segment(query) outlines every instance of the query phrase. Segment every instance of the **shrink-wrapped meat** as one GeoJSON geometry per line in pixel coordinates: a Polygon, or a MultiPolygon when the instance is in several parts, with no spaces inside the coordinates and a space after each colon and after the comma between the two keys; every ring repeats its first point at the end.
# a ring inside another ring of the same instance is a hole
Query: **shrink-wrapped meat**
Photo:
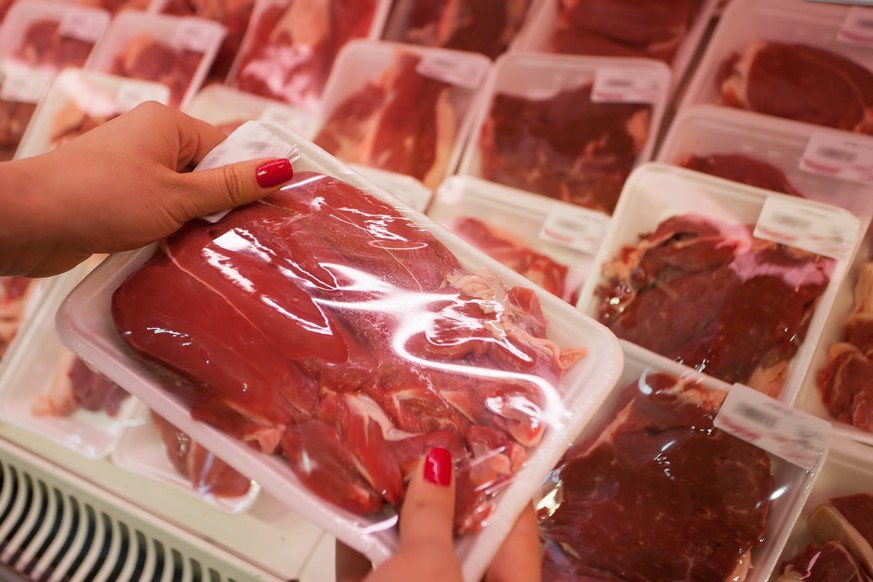
{"type": "Polygon", "coordinates": [[[697,171],[760,188],[800,197],[806,197],[792,186],[783,172],[769,163],[741,154],[715,154],[707,156],[689,155],[680,160],[679,165],[697,171]]]}
{"type": "Polygon", "coordinates": [[[779,568],[777,582],[866,582],[870,580],[848,550],[840,542],[830,541],[820,545],[811,544],[797,555],[783,563],[779,568]]]}
{"type": "Polygon", "coordinates": [[[114,60],[110,73],[131,78],[162,83],[170,89],[170,105],[179,106],[194,77],[203,57],[202,52],[179,48],[157,40],[146,33],[132,38],[114,60]]]}
{"type": "Polygon", "coordinates": [[[402,504],[405,480],[418,458],[436,445],[450,450],[458,466],[456,527],[459,532],[475,530],[490,513],[491,499],[523,464],[528,449],[540,442],[556,405],[554,389],[566,368],[582,355],[581,350],[562,351],[545,337],[546,323],[535,294],[527,288],[505,288],[493,274],[466,272],[449,250],[425,230],[387,204],[336,179],[300,171],[288,187],[266,199],[231,212],[216,224],[190,223],[161,245],[155,256],[116,290],[111,304],[115,325],[133,352],[148,361],[164,385],[190,404],[192,417],[210,423],[267,453],[282,453],[303,485],[341,508],[364,515],[402,504]]]}
{"type": "Polygon", "coordinates": [[[32,279],[21,277],[0,277],[0,359],[2,357],[14,337],[21,322],[26,304],[33,289],[33,283],[32,279]]]}
{"type": "Polygon", "coordinates": [[[25,32],[18,48],[12,53],[11,57],[25,64],[32,66],[50,66],[59,70],[68,67],[82,67],[87,60],[90,53],[94,46],[94,41],[85,40],[59,33],[60,21],[52,19],[34,21],[25,32]]]}
{"type": "Polygon", "coordinates": [[[26,129],[36,109],[36,103],[14,101],[10,100],[0,100],[0,161],[6,161],[13,158],[26,129]]]}
{"type": "Polygon", "coordinates": [[[64,350],[64,355],[60,360],[51,387],[46,393],[37,395],[31,404],[31,412],[35,415],[69,416],[80,409],[96,412],[103,412],[112,418],[116,416],[123,401],[128,397],[128,393],[115,383],[93,370],[71,352],[64,350]]]}

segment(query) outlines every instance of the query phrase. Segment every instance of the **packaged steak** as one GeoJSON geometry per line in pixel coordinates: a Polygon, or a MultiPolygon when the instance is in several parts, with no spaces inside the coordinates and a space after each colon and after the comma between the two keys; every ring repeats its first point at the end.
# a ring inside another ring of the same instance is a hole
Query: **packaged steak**
{"type": "Polygon", "coordinates": [[[722,405],[731,388],[627,344],[625,368],[617,387],[592,424],[579,436],[543,484],[536,503],[540,535],[544,543],[543,581],[622,580],[645,582],[653,580],[767,580],[778,559],[790,529],[824,461],[822,454],[809,472],[721,428],[722,405]]]}
{"type": "Polygon", "coordinates": [[[228,79],[231,85],[243,91],[282,101],[312,110],[319,106],[321,96],[335,60],[343,46],[351,40],[370,36],[377,26],[380,0],[261,0],[256,3],[249,27],[228,79]]]}
{"type": "Polygon", "coordinates": [[[16,335],[25,313],[26,308],[36,285],[33,279],[22,277],[0,277],[0,358],[3,357],[16,335]]]}
{"type": "Polygon", "coordinates": [[[47,91],[54,75],[51,71],[29,67],[9,60],[2,62],[2,80],[0,80],[0,161],[5,161],[13,158],[40,101],[47,91]]]}
{"type": "Polygon", "coordinates": [[[579,306],[610,328],[618,337],[724,381],[744,384],[787,403],[793,401],[810,365],[810,359],[859,236],[860,221],[845,210],[783,195],[766,193],[695,172],[651,164],[634,174],[597,257],[599,276],[588,278],[579,306]],[[830,233],[833,227],[841,238],[839,248],[821,240],[821,232],[830,233]]]}
{"type": "Polygon", "coordinates": [[[170,93],[169,104],[174,107],[184,106],[196,93],[205,79],[225,34],[225,28],[216,22],[195,17],[182,17],[127,10],[115,17],[103,38],[96,48],[87,69],[123,77],[160,83],[168,87],[170,93]]]}
{"type": "Polygon", "coordinates": [[[431,200],[433,191],[415,178],[407,175],[352,163],[350,167],[364,178],[372,182],[380,188],[397,198],[410,207],[420,212],[424,212],[431,200]]]}
{"type": "Polygon", "coordinates": [[[236,514],[246,511],[257,499],[261,487],[230,467],[188,435],[139,403],[112,453],[112,463],[128,471],[194,496],[225,513],[236,514]]]}
{"type": "Polygon", "coordinates": [[[607,221],[602,215],[555,201],[546,200],[534,195],[467,176],[453,176],[443,183],[437,191],[427,213],[430,218],[453,231],[470,244],[557,296],[572,304],[576,303],[579,291],[592,265],[597,248],[596,241],[587,249],[583,249],[581,240],[561,237],[565,231],[581,235],[586,226],[592,225],[590,234],[597,238],[596,228],[605,229],[607,221]],[[565,230],[554,232],[556,218],[560,221],[565,230]]]}
{"type": "Polygon", "coordinates": [[[320,127],[312,141],[343,161],[412,176],[433,190],[456,165],[471,117],[474,96],[491,62],[484,56],[445,49],[412,47],[376,41],[354,41],[345,47],[340,54],[325,91],[320,127]]]}
{"type": "Polygon", "coordinates": [[[129,395],[120,386],[88,367],[85,363],[68,350],[62,349],[51,385],[47,391],[36,395],[31,404],[31,413],[35,416],[48,416],[63,417],[70,416],[80,409],[98,413],[103,413],[110,417],[116,417],[123,403],[129,395]]]}
{"type": "Polygon", "coordinates": [[[169,102],[169,89],[163,84],[125,78],[92,71],[70,69],[62,73],[55,79],[35,112],[16,153],[18,159],[43,154],[116,117],[145,101],[151,100],[166,104],[169,102]]]}
{"type": "Polygon", "coordinates": [[[854,148],[873,147],[873,140],[865,136],[846,136],[844,132],[738,110],[700,104],[678,113],[658,152],[657,160],[773,191],[802,197],[843,207],[859,216],[869,214],[868,194],[869,184],[860,176],[843,175],[819,163],[819,156],[809,157],[818,151],[827,157],[851,156],[854,148]]]}
{"type": "Polygon", "coordinates": [[[110,14],[103,9],[48,2],[19,2],[12,7],[0,27],[0,53],[6,61],[33,68],[43,68],[57,73],[68,67],[84,67],[94,47],[109,24],[110,14]]]}
{"type": "Polygon", "coordinates": [[[521,27],[532,4],[531,0],[460,0],[452,2],[417,2],[413,0],[392,0],[390,10],[381,36],[384,40],[482,53],[493,60],[505,52],[521,27]]]}
{"type": "Polygon", "coordinates": [[[404,498],[404,480],[420,457],[436,445],[452,452],[457,472],[456,533],[466,579],[478,580],[514,519],[564,449],[570,433],[582,427],[617,376],[622,356],[613,337],[581,313],[468,246],[276,123],[247,123],[204,160],[204,168],[246,158],[295,155],[295,179],[270,199],[232,211],[214,221],[193,221],[167,240],[131,255],[112,257],[69,297],[59,318],[60,332],[90,363],[129,390],[153,410],[288,505],[376,561],[385,560],[396,546],[396,512],[404,498]],[[86,328],[99,320],[118,334],[86,328]]]}
{"type": "Polygon", "coordinates": [[[482,99],[470,139],[459,172],[606,213],[611,214],[617,202],[625,180],[635,165],[649,158],[663,111],[669,79],[669,68],[656,61],[511,53],[499,58],[482,99]],[[644,88],[656,90],[647,93],[629,92],[623,84],[618,91],[604,90],[604,84],[614,72],[622,83],[645,79],[644,88]]]}

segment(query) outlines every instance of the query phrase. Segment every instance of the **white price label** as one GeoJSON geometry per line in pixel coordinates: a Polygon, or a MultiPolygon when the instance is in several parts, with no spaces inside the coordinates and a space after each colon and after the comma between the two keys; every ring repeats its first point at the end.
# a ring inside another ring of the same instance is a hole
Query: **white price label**
{"type": "Polygon", "coordinates": [[[416,72],[420,75],[441,81],[451,85],[455,85],[470,89],[475,89],[480,85],[488,67],[484,61],[460,55],[448,55],[440,52],[432,51],[424,54],[416,67],[416,72]]]}
{"type": "Polygon", "coordinates": [[[182,21],[173,36],[172,45],[181,49],[201,53],[205,53],[211,50],[221,42],[224,36],[224,28],[215,23],[191,17],[185,17],[182,21]]]}
{"type": "Polygon", "coordinates": [[[826,421],[794,408],[789,407],[757,391],[742,384],[734,384],[723,403],[714,421],[715,427],[762,449],[808,471],[813,469],[826,449],[831,425],[826,421]]]}
{"type": "Polygon", "coordinates": [[[596,71],[591,98],[592,102],[611,103],[656,103],[663,100],[666,96],[669,83],[668,76],[662,71],[638,68],[616,67],[601,67],[596,71]]]}
{"type": "Polygon", "coordinates": [[[844,136],[832,133],[817,132],[811,136],[800,162],[799,166],[802,171],[867,184],[873,184],[873,140],[861,138],[849,135],[844,136]]]}
{"type": "Polygon", "coordinates": [[[837,39],[841,42],[869,47],[873,45],[873,9],[856,6],[850,8],[847,12],[846,16],[837,34],[837,39]]]}
{"type": "Polygon", "coordinates": [[[768,240],[814,253],[838,259],[846,257],[851,253],[859,228],[859,220],[850,213],[842,209],[819,206],[776,196],[771,196],[766,199],[753,233],[755,237],[768,240]]]}
{"type": "Polygon", "coordinates": [[[121,84],[115,96],[115,101],[117,108],[121,112],[127,112],[143,102],[150,101],[156,101],[166,105],[169,101],[169,88],[161,84],[153,83],[128,81],[121,84]]]}
{"type": "Polygon", "coordinates": [[[592,255],[597,254],[609,223],[609,217],[601,213],[581,208],[570,207],[563,205],[557,205],[551,210],[539,232],[539,237],[544,240],[592,255]]]}
{"type": "Polygon", "coordinates": [[[96,42],[103,32],[108,23],[108,17],[101,11],[95,11],[81,8],[71,7],[66,10],[59,24],[58,31],[60,36],[77,39],[92,43],[96,42]]]}
{"type": "Polygon", "coordinates": [[[37,103],[48,90],[53,80],[54,73],[49,70],[31,68],[7,61],[3,68],[4,75],[0,92],[0,100],[27,103],[37,103]]]}

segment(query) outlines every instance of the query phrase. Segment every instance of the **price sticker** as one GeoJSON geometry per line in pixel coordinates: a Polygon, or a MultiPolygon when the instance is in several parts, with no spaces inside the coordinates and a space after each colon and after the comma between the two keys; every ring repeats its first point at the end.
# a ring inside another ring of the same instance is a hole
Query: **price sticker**
{"type": "Polygon", "coordinates": [[[858,218],[843,209],[821,206],[778,196],[771,196],[766,199],[753,233],[755,237],[797,248],[810,252],[838,259],[849,256],[853,248],[860,225],[858,218]]]}
{"type": "Polygon", "coordinates": [[[602,103],[656,103],[662,101],[666,96],[669,83],[668,75],[662,71],[638,68],[618,67],[601,67],[596,71],[592,92],[591,101],[602,103]]]}
{"type": "Polygon", "coordinates": [[[817,132],[812,135],[801,158],[799,168],[805,172],[862,183],[869,185],[873,184],[873,140],[861,138],[850,135],[845,136],[832,133],[817,132]]]}
{"type": "Polygon", "coordinates": [[[173,36],[172,42],[173,46],[181,49],[199,53],[204,53],[208,52],[218,45],[223,39],[225,32],[224,27],[215,23],[191,17],[185,17],[180,23],[173,36]]]}
{"type": "Polygon", "coordinates": [[[609,223],[609,217],[601,213],[585,209],[561,204],[556,206],[550,211],[539,232],[539,237],[543,240],[589,254],[593,255],[597,253],[604,237],[609,223]]]}
{"type": "Polygon", "coordinates": [[[3,67],[4,76],[0,90],[0,100],[27,103],[38,103],[48,90],[53,80],[54,75],[53,71],[42,69],[33,69],[23,65],[11,62],[7,62],[3,67]]]}
{"type": "Polygon", "coordinates": [[[850,7],[843,22],[837,34],[837,40],[841,42],[869,47],[873,46],[873,8],[868,8],[857,6],[850,7]]]}
{"type": "Polygon", "coordinates": [[[472,58],[462,55],[449,55],[434,51],[425,53],[416,67],[416,72],[420,75],[454,85],[460,86],[469,89],[475,89],[480,85],[487,70],[487,63],[477,58],[472,58]]]}
{"type": "Polygon", "coordinates": [[[103,33],[108,23],[108,17],[101,11],[96,11],[74,7],[70,7],[65,12],[58,26],[58,33],[60,36],[82,40],[88,42],[95,43],[103,33]]]}
{"type": "Polygon", "coordinates": [[[170,91],[167,86],[156,83],[131,81],[127,81],[122,83],[119,87],[115,97],[115,101],[118,111],[125,112],[130,110],[142,103],[148,101],[156,101],[163,104],[168,104],[170,91]]]}
{"type": "Polygon", "coordinates": [[[758,447],[791,463],[807,471],[812,470],[821,458],[827,446],[831,425],[826,421],[794,408],[789,407],[757,391],[742,384],[734,384],[724,401],[714,421],[715,427],[758,447]]]}

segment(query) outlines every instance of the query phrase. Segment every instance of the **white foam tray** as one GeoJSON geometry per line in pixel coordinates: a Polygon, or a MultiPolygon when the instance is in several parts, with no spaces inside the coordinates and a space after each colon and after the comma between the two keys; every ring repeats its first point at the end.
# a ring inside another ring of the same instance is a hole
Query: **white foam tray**
{"type": "MultiPolygon", "coordinates": [[[[397,544],[397,536],[391,520],[362,517],[330,506],[298,483],[287,463],[277,456],[263,454],[211,427],[191,420],[188,409],[180,400],[163,390],[140,363],[130,356],[113,325],[110,313],[110,301],[114,290],[155,252],[153,246],[136,251],[112,256],[68,296],[58,315],[58,328],[63,341],[91,365],[126,388],[151,408],[244,474],[258,482],[263,489],[376,562],[381,562],[391,555],[397,544]]],[[[477,535],[464,537],[457,542],[465,579],[471,581],[479,579],[521,510],[527,504],[542,479],[559,459],[573,436],[585,426],[619,375],[623,359],[617,340],[608,330],[557,298],[537,289],[523,278],[471,248],[449,233],[352,172],[323,151],[275,123],[253,122],[243,126],[226,143],[250,143],[265,131],[288,143],[297,144],[301,156],[295,164],[297,171],[309,170],[340,177],[345,181],[397,206],[403,214],[424,225],[457,256],[466,268],[488,268],[512,285],[528,286],[535,289],[550,324],[549,336],[561,346],[586,346],[589,354],[567,373],[559,386],[568,412],[563,426],[550,430],[501,497],[487,525],[477,535]]]]}
{"type": "Polygon", "coordinates": [[[350,164],[351,168],[365,178],[396,197],[417,211],[424,212],[431,200],[433,194],[432,190],[427,187],[415,178],[403,174],[355,164],[350,164]]]}

